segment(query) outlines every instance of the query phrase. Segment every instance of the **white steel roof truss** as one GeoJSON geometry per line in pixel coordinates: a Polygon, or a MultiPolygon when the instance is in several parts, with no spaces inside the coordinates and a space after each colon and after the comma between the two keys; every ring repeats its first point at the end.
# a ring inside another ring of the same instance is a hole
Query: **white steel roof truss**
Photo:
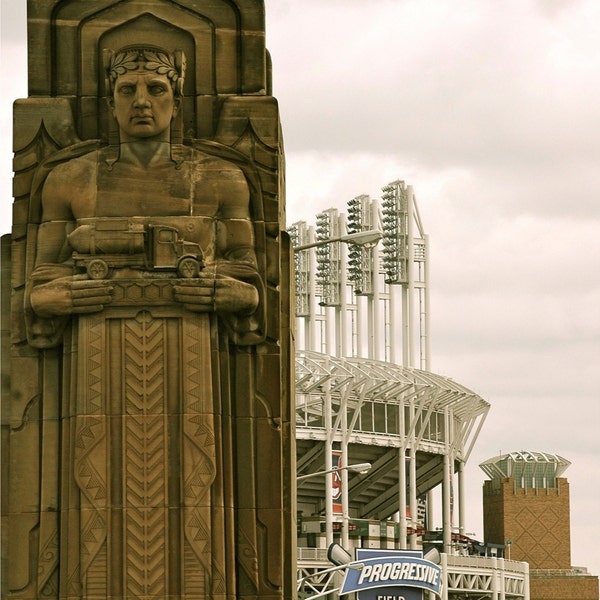
{"type": "MultiPolygon", "coordinates": [[[[339,398],[339,409],[335,418],[332,428],[334,433],[340,430],[343,439],[347,439],[348,432],[340,429],[340,423],[345,414],[347,414],[348,406],[348,398],[351,394],[352,390],[351,380],[348,380],[347,384],[344,390],[341,394],[339,398]]],[[[359,402],[359,406],[354,409],[355,414],[360,408],[361,402],[359,402]]]]}
{"type": "MultiPolygon", "coordinates": [[[[414,435],[418,419],[415,415],[412,415],[408,418],[411,418],[410,425],[405,437],[404,449],[411,447],[414,443],[414,448],[419,443],[420,439],[414,435]]],[[[431,391],[430,389],[423,389],[411,399],[407,405],[414,409],[414,398],[420,396],[420,400],[418,406],[418,414],[421,414],[424,406],[425,402],[429,400],[431,391]]]]}
{"type": "Polygon", "coordinates": [[[467,461],[476,440],[487,415],[489,407],[482,413],[479,406],[472,402],[470,414],[467,418],[463,420],[461,438],[462,436],[463,462],[467,461]],[[477,426],[475,430],[475,425],[477,426]]]}
{"type": "Polygon", "coordinates": [[[471,436],[467,445],[463,458],[464,462],[467,462],[470,456],[474,446],[477,440],[488,414],[490,406],[488,405],[483,412],[479,415],[479,419],[477,421],[477,427],[471,436]]]}
{"type": "Polygon", "coordinates": [[[523,578],[519,578],[509,575],[505,575],[504,582],[504,590],[506,595],[517,596],[525,596],[525,582],[523,578]]]}

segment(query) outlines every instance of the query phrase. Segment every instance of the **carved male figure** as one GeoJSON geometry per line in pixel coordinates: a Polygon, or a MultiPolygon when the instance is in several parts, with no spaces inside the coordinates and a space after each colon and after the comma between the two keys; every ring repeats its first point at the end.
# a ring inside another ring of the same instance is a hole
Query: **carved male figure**
{"type": "Polygon", "coordinates": [[[39,595],[62,597],[163,597],[223,600],[241,595],[240,590],[258,589],[258,529],[251,504],[243,508],[235,489],[236,470],[243,469],[248,452],[237,448],[237,413],[246,414],[253,400],[250,376],[240,385],[240,373],[249,372],[248,356],[241,362],[231,347],[257,344],[264,337],[263,312],[264,283],[257,267],[249,187],[243,171],[232,162],[196,149],[171,143],[170,127],[182,104],[184,58],[150,46],[134,46],[111,54],[107,66],[109,105],[119,129],[119,145],[94,150],[58,164],[48,173],[42,188],[42,218],[38,233],[36,258],[26,297],[29,344],[41,348],[63,347],[60,405],[52,409],[59,417],[60,436],[46,436],[57,450],[56,477],[45,477],[41,494],[60,496],[60,521],[54,512],[41,507],[36,573],[39,595]],[[175,271],[158,272],[150,262],[137,263],[126,246],[103,279],[91,278],[77,262],[76,230],[92,232],[86,246],[101,259],[104,255],[96,233],[113,222],[131,232],[166,227],[202,249],[204,268],[192,277],[182,277],[175,271]]]}
{"type": "MultiPolygon", "coordinates": [[[[43,222],[40,228],[37,259],[37,279],[61,273],[54,266],[49,273],[40,270],[42,266],[67,264],[65,271],[70,271],[70,248],[64,245],[66,234],[76,220],[103,216],[118,217],[148,216],[153,217],[202,216],[215,218],[217,254],[232,263],[254,266],[252,227],[249,221],[249,195],[247,183],[241,170],[223,160],[191,151],[181,165],[173,155],[170,139],[170,123],[180,109],[183,78],[168,55],[159,50],[131,48],[117,53],[110,62],[108,77],[112,94],[109,105],[119,127],[120,140],[118,158],[113,162],[104,151],[91,153],[56,167],[46,181],[42,196],[43,222]]],[[[201,276],[196,280],[175,285],[175,298],[192,311],[251,314],[258,306],[258,294],[253,286],[229,277],[224,268],[201,276]]],[[[105,284],[66,275],[33,288],[30,297],[32,309],[40,318],[99,311],[110,301],[110,288],[105,284]]],[[[130,270],[118,276],[137,276],[130,270]]]]}

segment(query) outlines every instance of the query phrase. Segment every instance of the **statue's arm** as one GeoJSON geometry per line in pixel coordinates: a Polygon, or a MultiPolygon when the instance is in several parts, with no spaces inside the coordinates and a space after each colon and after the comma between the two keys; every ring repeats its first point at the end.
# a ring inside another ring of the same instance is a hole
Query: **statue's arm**
{"type": "MultiPolygon", "coordinates": [[[[258,272],[257,265],[253,224],[250,218],[248,185],[242,171],[231,165],[226,172],[222,171],[218,184],[213,187],[219,209],[215,219],[215,260],[196,281],[183,282],[175,287],[175,297],[189,309],[198,312],[217,312],[223,316],[231,332],[254,332],[260,337],[263,328],[264,298],[264,285],[258,272]]],[[[232,333],[233,337],[238,337],[236,333],[232,333]]]]}
{"type": "Polygon", "coordinates": [[[35,257],[35,265],[27,283],[25,308],[29,342],[36,347],[51,347],[59,343],[65,323],[64,318],[74,313],[87,313],[100,311],[110,300],[110,290],[100,282],[91,282],[73,275],[72,252],[67,240],[68,233],[73,229],[75,220],[72,209],[72,198],[82,189],[78,185],[89,177],[84,165],[60,165],[49,175],[42,191],[42,221],[38,228],[35,257]]]}

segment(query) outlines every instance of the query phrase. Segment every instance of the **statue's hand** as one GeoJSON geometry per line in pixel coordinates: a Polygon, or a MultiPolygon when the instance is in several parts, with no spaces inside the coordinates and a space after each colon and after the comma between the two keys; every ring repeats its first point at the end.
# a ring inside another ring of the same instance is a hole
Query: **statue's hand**
{"type": "Polygon", "coordinates": [[[256,310],[259,300],[258,292],[253,285],[232,278],[207,276],[200,275],[200,277],[179,282],[174,288],[174,296],[177,301],[182,303],[189,310],[196,312],[211,312],[247,315],[251,314],[256,310]]]}
{"type": "Polygon", "coordinates": [[[93,313],[102,311],[105,305],[110,303],[113,288],[107,285],[105,281],[98,281],[68,277],[63,277],[44,284],[36,285],[32,290],[30,296],[30,302],[33,310],[39,317],[48,318],[73,314],[93,313]]]}

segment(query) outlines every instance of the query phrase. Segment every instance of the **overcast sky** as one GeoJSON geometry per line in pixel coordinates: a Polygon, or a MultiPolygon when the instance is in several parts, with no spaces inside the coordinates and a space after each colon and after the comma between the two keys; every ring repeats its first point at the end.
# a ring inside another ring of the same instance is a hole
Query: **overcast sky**
{"type": "MultiPolygon", "coordinates": [[[[362,193],[380,198],[382,186],[399,178],[413,186],[425,228],[431,240],[432,370],[451,377],[479,394],[493,406],[467,468],[468,488],[467,530],[482,538],[481,489],[485,476],[477,465],[500,452],[527,450],[557,453],[573,463],[565,473],[571,484],[572,562],[600,575],[600,117],[600,2],[591,0],[267,0],[267,42],[274,64],[274,94],[279,100],[286,147],[288,220],[314,222],[316,212],[334,206],[345,212],[346,201],[362,193]]],[[[8,141],[12,99],[26,95],[24,21],[18,14],[24,0],[2,0],[2,83],[1,128],[8,141]]],[[[7,141],[2,149],[2,233],[10,230],[10,154],[7,141]]]]}

